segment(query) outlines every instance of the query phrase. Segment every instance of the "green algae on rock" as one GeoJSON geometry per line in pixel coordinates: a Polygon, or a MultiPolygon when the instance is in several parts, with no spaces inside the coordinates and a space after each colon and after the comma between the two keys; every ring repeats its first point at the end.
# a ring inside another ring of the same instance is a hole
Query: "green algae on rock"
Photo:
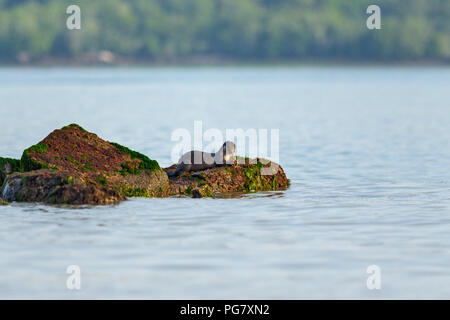
{"type": "Polygon", "coordinates": [[[4,202],[1,196],[0,197],[0,206],[4,206],[9,205],[9,203],[5,201],[4,202]]]}
{"type": "MultiPolygon", "coordinates": [[[[170,195],[180,195],[191,196],[195,198],[210,197],[228,193],[245,193],[261,191],[274,191],[287,189],[289,185],[289,181],[286,176],[283,169],[279,165],[274,163],[276,170],[270,175],[262,175],[262,169],[271,167],[272,163],[264,159],[255,159],[253,160],[246,158],[244,162],[229,166],[213,168],[198,172],[187,173],[173,180],[170,180],[170,195]]],[[[176,165],[169,167],[164,170],[171,171],[175,169],[176,165]]]]}
{"type": "Polygon", "coordinates": [[[141,160],[141,161],[138,168],[130,168],[126,166],[126,164],[123,166],[129,170],[135,169],[133,170],[135,171],[129,172],[133,174],[139,173],[139,169],[157,170],[161,170],[161,169],[157,161],[149,159],[148,157],[138,152],[132,150],[117,143],[112,142],[110,143],[118,149],[118,150],[127,154],[133,159],[137,159],[141,160]]]}
{"type": "Polygon", "coordinates": [[[48,164],[44,162],[39,161],[35,160],[29,156],[29,153],[32,152],[40,153],[40,154],[49,152],[48,151],[48,145],[44,143],[39,143],[25,150],[23,153],[20,161],[21,165],[21,170],[19,171],[25,172],[29,171],[42,169],[49,168],[48,164]]]}
{"type": "Polygon", "coordinates": [[[75,123],[73,123],[69,125],[63,127],[62,130],[70,129],[75,127],[81,130],[86,132],[86,130],[82,127],[79,125],[75,123]]]}

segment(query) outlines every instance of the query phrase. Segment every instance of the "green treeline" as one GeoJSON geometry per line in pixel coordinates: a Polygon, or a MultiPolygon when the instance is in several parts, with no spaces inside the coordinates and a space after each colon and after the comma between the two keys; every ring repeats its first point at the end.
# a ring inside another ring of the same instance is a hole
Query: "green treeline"
{"type": "Polygon", "coordinates": [[[450,0],[237,0],[70,0],[0,0],[0,61],[4,63],[17,61],[18,57],[25,54],[32,61],[56,58],[75,59],[104,50],[126,59],[157,60],[186,59],[200,57],[214,57],[236,60],[254,60],[269,61],[313,59],[322,60],[377,60],[384,61],[417,60],[450,60],[450,0]],[[381,6],[382,30],[367,30],[366,25],[366,9],[371,3],[381,6]],[[81,9],[81,30],[66,30],[66,7],[71,4],[78,4],[81,9]]]}

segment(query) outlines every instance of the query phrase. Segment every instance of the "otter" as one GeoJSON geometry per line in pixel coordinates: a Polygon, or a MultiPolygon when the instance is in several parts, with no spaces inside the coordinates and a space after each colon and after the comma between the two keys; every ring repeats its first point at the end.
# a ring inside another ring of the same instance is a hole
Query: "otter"
{"type": "Polygon", "coordinates": [[[219,150],[215,153],[210,153],[199,151],[191,151],[184,154],[179,160],[175,171],[168,172],[168,177],[176,177],[180,175],[185,172],[205,170],[211,168],[225,166],[234,164],[236,159],[236,147],[234,143],[230,141],[226,141],[219,150]]]}

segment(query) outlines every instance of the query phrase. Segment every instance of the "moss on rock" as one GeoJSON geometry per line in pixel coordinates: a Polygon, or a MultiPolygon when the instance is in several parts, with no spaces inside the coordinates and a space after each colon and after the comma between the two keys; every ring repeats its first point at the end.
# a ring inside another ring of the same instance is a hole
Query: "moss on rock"
{"type": "Polygon", "coordinates": [[[4,206],[9,205],[9,203],[5,201],[0,197],[0,206],[4,206]]]}
{"type": "Polygon", "coordinates": [[[244,173],[247,179],[248,180],[244,183],[244,187],[247,192],[257,191],[260,187],[261,183],[260,176],[260,167],[256,165],[254,166],[248,166],[244,168],[244,173]]]}
{"type": "Polygon", "coordinates": [[[111,141],[111,145],[115,146],[118,150],[127,154],[130,155],[131,159],[137,159],[141,160],[141,161],[138,168],[134,168],[134,170],[132,170],[126,165],[128,164],[122,164],[122,168],[127,172],[132,173],[130,174],[135,174],[139,173],[139,169],[157,170],[161,170],[160,166],[156,160],[152,160],[146,156],[138,152],[132,150],[117,143],[111,141]]]}
{"type": "MultiPolygon", "coordinates": [[[[263,191],[269,191],[284,190],[288,188],[289,184],[288,180],[281,166],[275,164],[272,174],[268,175],[263,174],[262,169],[271,167],[272,163],[264,159],[250,159],[246,158],[242,164],[236,164],[232,166],[219,167],[196,172],[187,173],[170,181],[170,195],[191,195],[196,198],[207,197],[213,197],[225,194],[233,194],[263,191]]],[[[168,172],[176,169],[176,164],[164,170],[168,172]]]]}
{"type": "Polygon", "coordinates": [[[62,130],[68,130],[66,129],[76,128],[82,131],[87,132],[84,128],[79,125],[75,123],[68,125],[63,127],[62,130]]]}
{"type": "Polygon", "coordinates": [[[206,197],[213,198],[214,196],[214,194],[209,185],[205,184],[199,186],[192,191],[192,197],[195,198],[202,198],[206,197]]]}
{"type": "Polygon", "coordinates": [[[30,147],[23,152],[21,159],[21,171],[24,172],[35,170],[43,169],[45,168],[49,168],[49,165],[44,162],[33,159],[30,155],[31,152],[34,152],[38,154],[43,154],[48,152],[48,145],[45,143],[39,143],[35,145],[30,147]]]}

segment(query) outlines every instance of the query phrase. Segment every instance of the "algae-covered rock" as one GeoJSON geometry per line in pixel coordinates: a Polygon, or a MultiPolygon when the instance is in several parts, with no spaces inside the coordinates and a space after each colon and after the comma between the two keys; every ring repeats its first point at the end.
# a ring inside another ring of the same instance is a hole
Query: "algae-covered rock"
{"type": "MultiPolygon", "coordinates": [[[[175,179],[170,181],[170,195],[184,195],[191,196],[195,198],[210,197],[214,197],[221,194],[230,193],[244,193],[260,191],[269,191],[284,190],[288,188],[289,182],[281,166],[264,159],[259,159],[253,160],[246,158],[242,164],[236,164],[232,166],[220,167],[185,174],[175,179]]],[[[168,172],[175,169],[176,165],[164,169],[168,172]]]]}
{"type": "Polygon", "coordinates": [[[0,158],[0,197],[0,201],[37,202],[52,204],[61,204],[80,205],[84,204],[97,205],[115,204],[129,197],[152,197],[185,196],[197,198],[218,196],[224,194],[284,190],[288,187],[289,181],[280,165],[261,159],[240,158],[236,165],[223,166],[195,172],[188,172],[170,181],[166,172],[175,170],[176,165],[162,170],[157,162],[142,154],[115,143],[106,141],[76,125],[72,124],[61,129],[55,130],[39,143],[26,149],[19,160],[7,158],[0,158]]]}
{"type": "Polygon", "coordinates": [[[0,206],[4,206],[9,205],[9,203],[3,200],[1,196],[0,197],[0,206]]]}
{"type": "Polygon", "coordinates": [[[108,142],[85,130],[77,124],[73,124],[54,131],[40,142],[24,151],[18,167],[18,173],[14,173],[5,178],[2,194],[6,201],[15,201],[75,204],[106,204],[119,202],[127,196],[162,197],[168,195],[169,185],[167,176],[156,161],[142,154],[115,143],[108,142]]]}
{"type": "Polygon", "coordinates": [[[15,173],[8,176],[2,194],[5,200],[11,202],[15,201],[22,202],[41,202],[49,204],[66,204],[77,205],[88,204],[99,205],[114,204],[126,199],[117,190],[100,185],[82,176],[72,176],[70,171],[55,171],[44,169],[21,173],[15,173]]]}
{"type": "Polygon", "coordinates": [[[192,197],[195,198],[214,197],[214,194],[210,185],[206,184],[204,184],[197,187],[193,190],[192,191],[192,197]]]}

